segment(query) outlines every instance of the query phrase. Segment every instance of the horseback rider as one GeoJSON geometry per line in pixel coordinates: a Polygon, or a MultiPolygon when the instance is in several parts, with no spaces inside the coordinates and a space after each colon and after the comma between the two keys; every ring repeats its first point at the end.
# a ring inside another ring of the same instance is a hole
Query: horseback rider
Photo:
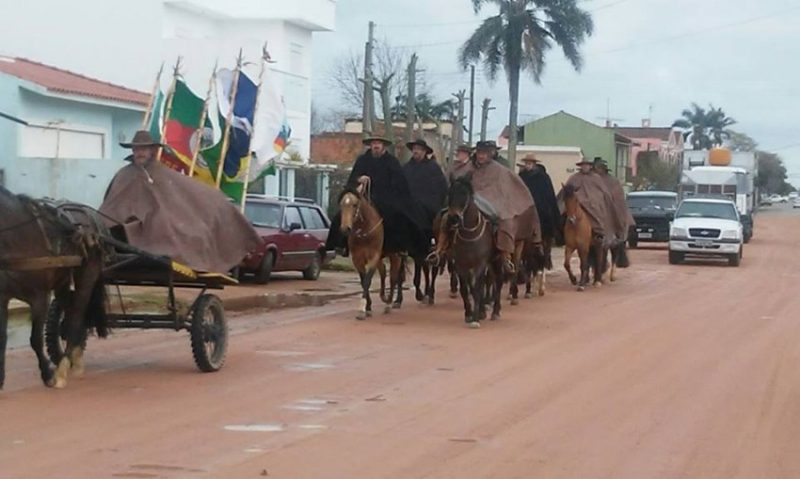
{"type": "MultiPolygon", "coordinates": [[[[426,254],[429,244],[425,239],[425,213],[412,197],[407,180],[398,159],[388,152],[387,148],[393,144],[388,139],[378,136],[372,136],[364,139],[363,144],[369,148],[355,160],[347,185],[348,188],[359,188],[364,192],[369,192],[370,200],[378,210],[383,220],[384,230],[384,252],[426,254]]],[[[326,244],[328,250],[338,249],[346,251],[347,240],[340,232],[341,214],[339,213],[333,218],[326,244]]]]}
{"type": "Polygon", "coordinates": [[[418,139],[405,145],[412,153],[412,159],[402,167],[412,196],[421,206],[425,214],[425,231],[428,235],[432,234],[432,227],[434,219],[443,207],[447,193],[447,181],[433,154],[433,150],[424,139],[418,139]]]}
{"type": "Polygon", "coordinates": [[[519,175],[529,190],[534,200],[537,210],[541,227],[541,233],[543,238],[552,238],[555,236],[560,215],[558,204],[552,182],[544,165],[532,154],[528,154],[518,164],[521,168],[519,175]]]}
{"type": "Polygon", "coordinates": [[[469,160],[471,160],[473,149],[468,145],[462,144],[457,146],[455,157],[448,167],[447,176],[448,180],[451,181],[460,177],[472,171],[473,163],[469,160]]]}
{"type": "Polygon", "coordinates": [[[607,162],[600,157],[594,157],[593,168],[610,192],[615,207],[615,211],[618,218],[620,230],[616,235],[618,240],[625,241],[628,236],[628,232],[631,227],[635,226],[635,221],[627,205],[626,196],[624,191],[619,181],[614,177],[609,174],[609,168],[607,162]]]}
{"type": "Polygon", "coordinates": [[[522,242],[532,239],[534,243],[541,243],[538,213],[530,192],[521,179],[509,169],[501,165],[496,159],[499,150],[494,141],[479,141],[476,146],[476,155],[473,161],[474,169],[471,179],[475,195],[475,201],[481,211],[496,222],[496,247],[503,261],[504,272],[513,275],[516,271],[515,260],[521,256],[522,242]]]}

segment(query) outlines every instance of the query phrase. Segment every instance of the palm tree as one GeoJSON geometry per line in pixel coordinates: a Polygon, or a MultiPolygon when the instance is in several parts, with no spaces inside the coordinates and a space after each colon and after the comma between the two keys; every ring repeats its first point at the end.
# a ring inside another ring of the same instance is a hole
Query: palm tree
{"type": "Polygon", "coordinates": [[[528,72],[535,83],[539,84],[545,65],[545,55],[555,44],[561,47],[564,54],[576,70],[580,70],[584,61],[578,48],[593,31],[593,22],[590,14],[577,6],[579,0],[472,0],[473,8],[477,15],[486,4],[495,4],[499,9],[499,14],[485,19],[460,49],[459,60],[464,71],[472,64],[482,62],[489,80],[495,80],[500,67],[504,69],[508,80],[510,99],[509,122],[509,161],[512,166],[516,161],[517,124],[520,75],[523,70],[528,72]]]}
{"type": "MultiPolygon", "coordinates": [[[[455,114],[456,104],[454,100],[446,100],[439,102],[435,102],[428,93],[422,93],[416,97],[416,104],[415,108],[417,121],[427,122],[450,121],[455,114]]],[[[405,119],[405,112],[407,99],[406,95],[399,95],[396,99],[392,114],[397,119],[405,119]]]]}
{"type": "Polygon", "coordinates": [[[673,127],[684,129],[684,140],[690,140],[692,145],[693,150],[709,149],[723,144],[725,138],[731,138],[731,131],[727,128],[737,122],[733,118],[727,117],[721,108],[716,108],[712,105],[709,105],[709,110],[704,109],[696,103],[692,103],[691,108],[683,110],[682,117],[674,122],[673,127]]]}

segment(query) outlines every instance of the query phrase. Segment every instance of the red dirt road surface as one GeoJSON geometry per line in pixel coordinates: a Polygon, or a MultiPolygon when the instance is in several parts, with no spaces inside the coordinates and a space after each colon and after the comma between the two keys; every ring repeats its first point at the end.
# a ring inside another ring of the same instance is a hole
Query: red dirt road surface
{"type": "Polygon", "coordinates": [[[86,376],[60,391],[46,389],[38,382],[33,354],[26,348],[10,352],[6,388],[0,395],[0,477],[241,478],[800,478],[800,266],[797,250],[800,216],[761,214],[741,268],[704,264],[669,266],[663,248],[632,251],[633,267],[620,272],[619,282],[579,294],[566,284],[563,272],[552,274],[548,296],[505,307],[502,320],[475,331],[464,327],[460,302],[446,298],[445,281],[440,282],[440,301],[434,308],[408,303],[402,311],[355,322],[356,299],[314,308],[233,316],[228,362],[219,374],[196,373],[186,333],[132,331],[89,342],[86,376]]]}

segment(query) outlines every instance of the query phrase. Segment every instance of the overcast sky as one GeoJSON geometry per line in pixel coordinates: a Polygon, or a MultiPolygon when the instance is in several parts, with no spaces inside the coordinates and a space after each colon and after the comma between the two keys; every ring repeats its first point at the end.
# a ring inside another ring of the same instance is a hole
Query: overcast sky
{"type": "MultiPolygon", "coordinates": [[[[585,66],[581,72],[574,72],[559,50],[551,51],[541,86],[525,78],[521,86],[520,123],[562,110],[602,124],[609,99],[611,116],[621,125],[638,126],[652,108],[653,126],[669,126],[691,102],[716,105],[739,122],[734,128],[755,138],[764,149],[780,152],[790,170],[790,181],[800,186],[800,98],[798,84],[800,49],[800,0],[586,0],[581,3],[594,15],[595,33],[584,45],[585,66]]],[[[323,109],[338,107],[339,97],[326,81],[334,59],[349,50],[361,51],[366,40],[368,20],[377,22],[376,36],[398,46],[413,45],[426,69],[426,79],[440,100],[469,85],[468,75],[458,72],[457,50],[479,23],[468,0],[338,0],[336,32],[316,34],[314,46],[314,102],[323,109]]],[[[497,108],[490,117],[490,132],[495,136],[507,121],[508,109],[507,85],[503,76],[492,86],[483,75],[479,75],[476,98],[489,97],[497,108]]],[[[481,17],[496,13],[488,8],[481,17]]]]}

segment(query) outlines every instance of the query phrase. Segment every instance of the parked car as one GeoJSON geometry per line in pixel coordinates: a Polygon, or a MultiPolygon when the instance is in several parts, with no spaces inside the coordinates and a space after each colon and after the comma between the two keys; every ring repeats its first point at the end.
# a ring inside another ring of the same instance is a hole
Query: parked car
{"type": "Polygon", "coordinates": [[[762,197],[760,201],[761,206],[772,206],[773,204],[773,202],[771,196],[768,196],[766,195],[762,197]]]}
{"type": "Polygon", "coordinates": [[[800,208],[800,198],[795,198],[792,202],[792,207],[793,209],[798,208],[800,208]]]}
{"type": "Polygon", "coordinates": [[[661,191],[644,191],[628,193],[627,204],[636,223],[629,232],[628,243],[631,248],[635,248],[641,242],[669,242],[669,225],[677,206],[677,194],[673,192],[661,191]]]}
{"type": "Polygon", "coordinates": [[[730,265],[738,267],[742,259],[744,234],[740,216],[735,204],[731,201],[719,199],[703,199],[698,198],[683,200],[677,210],[670,229],[669,254],[669,264],[679,264],[688,256],[711,257],[723,257],[728,259],[730,265]]]}
{"type": "Polygon", "coordinates": [[[263,242],[260,247],[248,254],[239,266],[239,274],[253,274],[257,283],[266,284],[273,272],[300,271],[306,280],[318,280],[322,266],[328,263],[336,254],[332,251],[326,251],[325,244],[330,222],[322,208],[310,200],[248,196],[245,205],[245,215],[262,238],[263,242]]]}

